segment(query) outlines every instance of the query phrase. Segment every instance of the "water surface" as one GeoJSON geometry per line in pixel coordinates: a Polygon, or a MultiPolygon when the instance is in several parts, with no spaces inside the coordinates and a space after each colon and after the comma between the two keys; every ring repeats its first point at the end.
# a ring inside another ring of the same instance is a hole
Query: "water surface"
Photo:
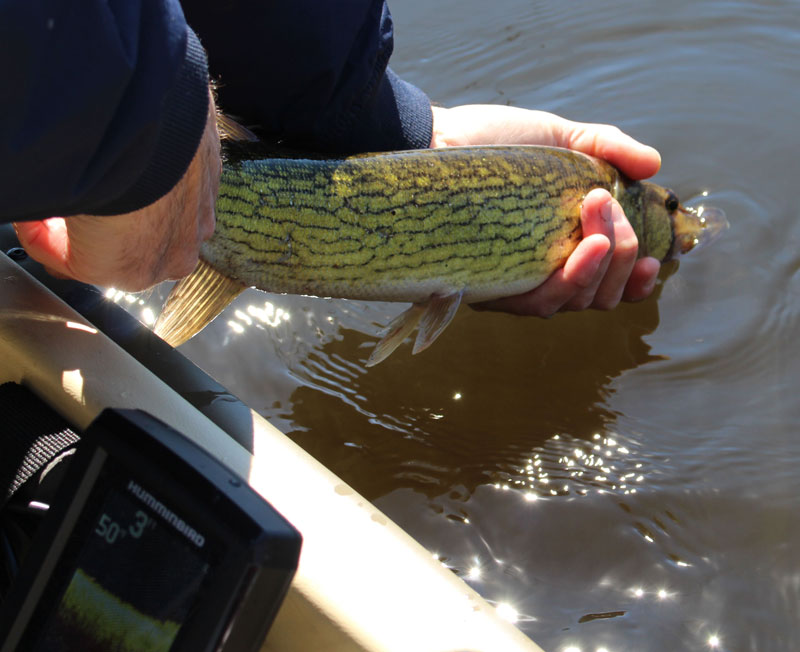
{"type": "Polygon", "coordinates": [[[491,601],[514,609],[518,626],[548,651],[800,650],[800,405],[799,401],[800,231],[795,195],[798,175],[800,84],[800,15],[794,2],[723,1],[658,3],[617,0],[565,3],[512,0],[395,0],[391,5],[396,24],[395,70],[443,105],[497,103],[554,111],[572,119],[613,123],[662,151],[663,167],[656,180],[692,203],[706,201],[725,209],[732,227],[715,245],[666,268],[653,298],[606,313],[563,314],[545,321],[463,310],[434,347],[412,359],[407,345],[375,369],[363,367],[380,330],[403,306],[248,293],[183,351],[376,504],[491,601]]]}

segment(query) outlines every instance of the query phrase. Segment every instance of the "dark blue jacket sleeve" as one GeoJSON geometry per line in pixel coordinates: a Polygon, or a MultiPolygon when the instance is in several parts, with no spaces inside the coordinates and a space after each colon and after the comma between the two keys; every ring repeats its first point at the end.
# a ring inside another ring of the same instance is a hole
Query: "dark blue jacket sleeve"
{"type": "Polygon", "coordinates": [[[145,206],[165,194],[183,175],[197,148],[207,116],[207,67],[204,53],[194,33],[188,29],[178,0],[0,0],[0,69],[4,70],[0,93],[0,221],[35,219],[54,215],[123,213],[145,206]]]}
{"type": "Polygon", "coordinates": [[[386,67],[393,48],[393,24],[384,0],[228,0],[219,3],[206,0],[182,0],[188,23],[199,35],[208,53],[211,75],[218,83],[219,107],[249,124],[257,125],[273,136],[294,145],[339,152],[370,151],[429,147],[432,127],[430,101],[420,90],[398,78],[386,67]]]}

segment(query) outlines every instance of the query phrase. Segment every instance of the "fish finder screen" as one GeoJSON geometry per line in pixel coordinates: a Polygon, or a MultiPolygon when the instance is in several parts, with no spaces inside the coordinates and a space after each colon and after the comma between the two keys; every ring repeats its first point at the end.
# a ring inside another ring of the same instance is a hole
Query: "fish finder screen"
{"type": "Polygon", "coordinates": [[[204,535],[194,529],[147,490],[130,480],[127,485],[110,490],[92,526],[83,534],[84,542],[73,566],[75,570],[39,638],[36,650],[49,652],[63,650],[141,650],[164,651],[169,650],[191,610],[209,568],[204,535]]]}

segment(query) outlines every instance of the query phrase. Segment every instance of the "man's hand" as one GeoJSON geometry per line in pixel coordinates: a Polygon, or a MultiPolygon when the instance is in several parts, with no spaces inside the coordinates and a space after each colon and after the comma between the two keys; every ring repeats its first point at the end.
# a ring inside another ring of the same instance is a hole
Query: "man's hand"
{"type": "MultiPolygon", "coordinates": [[[[638,241],[620,206],[606,190],[597,189],[590,192],[583,202],[581,215],[583,238],[562,268],[558,270],[544,283],[528,293],[477,304],[476,308],[496,310],[525,315],[549,316],[561,310],[612,309],[622,300],[634,301],[644,299],[653,291],[660,265],[654,258],[637,259],[638,241]]],[[[657,150],[637,142],[614,126],[573,122],[549,113],[494,105],[467,105],[448,109],[434,107],[433,147],[491,144],[529,144],[555,146],[576,150],[608,161],[632,179],[642,179],[656,174],[661,164],[657,150]]]]}
{"type": "Polygon", "coordinates": [[[15,223],[17,236],[29,255],[44,265],[53,275],[130,291],[143,290],[163,280],[180,278],[192,272],[198,260],[199,246],[213,234],[215,223],[214,209],[221,171],[220,148],[213,99],[210,99],[207,123],[199,147],[184,176],[169,193],[149,206],[127,214],[111,216],[76,215],[67,218],[55,217],[38,221],[15,223]]]}

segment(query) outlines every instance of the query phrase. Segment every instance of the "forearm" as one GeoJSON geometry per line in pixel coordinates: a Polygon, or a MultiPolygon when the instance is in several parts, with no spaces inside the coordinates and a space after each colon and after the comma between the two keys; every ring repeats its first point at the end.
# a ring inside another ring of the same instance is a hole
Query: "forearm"
{"type": "Polygon", "coordinates": [[[202,49],[186,26],[177,0],[87,0],[79,4],[45,0],[8,0],[0,5],[0,63],[4,71],[4,96],[0,111],[0,221],[39,219],[54,215],[125,213],[146,206],[165,194],[181,179],[194,155],[203,132],[207,111],[207,70],[202,49]]]}
{"type": "Polygon", "coordinates": [[[221,168],[220,145],[213,99],[209,99],[204,131],[200,145],[184,175],[167,194],[143,208],[123,214],[106,216],[78,215],[15,223],[19,240],[28,253],[55,275],[130,291],[143,290],[163,280],[179,278],[191,272],[196,265],[201,242],[213,234],[215,223],[214,210],[221,168]]]}
{"type": "Polygon", "coordinates": [[[290,145],[340,153],[426,147],[430,143],[431,113],[429,99],[418,89],[398,79],[387,67],[393,47],[393,26],[386,4],[381,0],[353,0],[343,3],[297,0],[290,2],[264,2],[260,0],[238,0],[235,12],[224,3],[210,3],[205,0],[183,0],[188,23],[196,30],[209,54],[212,77],[219,80],[219,103],[223,110],[241,119],[245,124],[258,126],[267,137],[278,139],[290,145]]]}

